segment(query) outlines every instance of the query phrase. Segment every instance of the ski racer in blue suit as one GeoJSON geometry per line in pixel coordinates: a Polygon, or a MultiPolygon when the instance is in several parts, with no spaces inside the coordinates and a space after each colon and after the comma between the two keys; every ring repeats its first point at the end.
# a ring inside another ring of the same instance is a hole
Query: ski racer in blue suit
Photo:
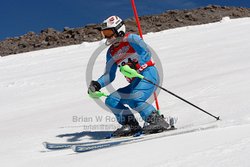
{"type": "MultiPolygon", "coordinates": [[[[136,70],[146,78],[157,84],[159,83],[159,77],[158,72],[151,58],[151,53],[146,44],[138,35],[130,33],[125,33],[125,26],[123,21],[117,16],[111,16],[103,22],[102,26],[99,29],[103,37],[107,39],[106,44],[111,45],[107,51],[106,60],[106,66],[105,73],[96,81],[91,81],[88,92],[93,92],[98,91],[112,82],[115,78],[117,69],[121,66],[127,65],[136,70]]],[[[105,103],[108,108],[113,112],[116,117],[118,122],[123,126],[116,130],[112,135],[119,137],[132,135],[143,130],[148,132],[146,133],[153,133],[166,130],[169,126],[168,124],[161,115],[157,114],[156,110],[153,105],[146,102],[156,89],[154,85],[146,81],[139,78],[125,78],[129,81],[129,85],[114,92],[106,98],[105,103]],[[145,122],[150,124],[142,129],[131,111],[132,109],[138,112],[145,122]],[[125,106],[126,103],[129,107],[125,106]]]]}

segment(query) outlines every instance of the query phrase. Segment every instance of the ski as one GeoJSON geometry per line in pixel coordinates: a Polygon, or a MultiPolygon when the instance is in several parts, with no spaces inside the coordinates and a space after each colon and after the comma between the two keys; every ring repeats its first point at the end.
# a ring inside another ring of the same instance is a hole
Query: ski
{"type": "MultiPolygon", "coordinates": [[[[114,141],[112,142],[116,141],[119,142],[119,141],[132,138],[133,139],[136,135],[137,137],[141,135],[141,133],[137,133],[137,134],[133,136],[123,137],[112,137],[112,135],[106,136],[105,138],[94,141],[84,142],[65,143],[57,143],[47,142],[43,142],[43,146],[47,149],[52,150],[58,150],[71,148],[72,146],[79,145],[88,145],[100,143],[114,141]]],[[[174,127],[175,123],[177,122],[178,118],[169,117],[168,119],[171,127],[174,127]]]]}
{"type": "Polygon", "coordinates": [[[186,129],[187,128],[179,129],[178,131],[174,129],[170,129],[161,133],[147,135],[143,135],[143,134],[137,137],[123,138],[119,139],[121,140],[113,141],[111,139],[111,141],[95,143],[91,144],[83,145],[75,145],[71,146],[72,150],[75,152],[79,153],[97,150],[99,149],[108,148],[129,144],[156,139],[164,137],[172,136],[189,133],[210,129],[218,127],[217,125],[209,125],[211,126],[206,126],[190,128],[186,129]],[[174,132],[169,132],[172,131],[174,132]]]}
{"type": "Polygon", "coordinates": [[[94,141],[92,142],[86,142],[70,143],[55,143],[47,142],[43,142],[43,146],[47,149],[52,150],[67,149],[74,145],[77,145],[90,144],[98,143],[98,141],[94,141]]]}
{"type": "Polygon", "coordinates": [[[103,148],[111,147],[127,143],[128,142],[137,141],[135,140],[139,140],[141,139],[136,137],[132,137],[128,139],[123,139],[118,141],[114,141],[99,143],[87,145],[75,145],[71,146],[71,147],[74,152],[79,152],[77,153],[84,152],[100,149],[103,148]]]}
{"type": "Polygon", "coordinates": [[[107,142],[114,141],[118,141],[126,139],[134,138],[134,136],[122,137],[117,138],[110,136],[106,136],[108,137],[99,140],[86,142],[87,141],[83,142],[79,142],[75,143],[77,142],[71,143],[57,143],[47,142],[43,142],[43,145],[46,149],[53,150],[67,149],[71,147],[71,146],[78,145],[89,145],[94,144],[107,142]]]}

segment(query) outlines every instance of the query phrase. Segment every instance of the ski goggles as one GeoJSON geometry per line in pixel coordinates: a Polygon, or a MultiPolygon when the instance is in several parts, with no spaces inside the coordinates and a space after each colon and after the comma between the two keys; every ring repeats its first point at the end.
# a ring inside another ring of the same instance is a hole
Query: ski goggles
{"type": "Polygon", "coordinates": [[[101,30],[101,33],[104,38],[110,38],[114,36],[115,35],[115,31],[114,33],[113,29],[103,29],[105,30],[101,30]]]}

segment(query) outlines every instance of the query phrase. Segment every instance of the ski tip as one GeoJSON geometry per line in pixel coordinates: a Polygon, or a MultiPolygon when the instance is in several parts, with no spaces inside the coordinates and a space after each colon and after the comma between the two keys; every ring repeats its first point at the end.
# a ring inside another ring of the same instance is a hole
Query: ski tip
{"type": "Polygon", "coordinates": [[[220,116],[215,119],[220,120],[221,120],[220,117],[220,116]]]}
{"type": "Polygon", "coordinates": [[[76,152],[77,147],[78,146],[74,145],[70,147],[72,148],[71,149],[75,152],[76,152]]]}
{"type": "Polygon", "coordinates": [[[48,142],[44,142],[42,143],[45,148],[47,148],[48,142]]]}

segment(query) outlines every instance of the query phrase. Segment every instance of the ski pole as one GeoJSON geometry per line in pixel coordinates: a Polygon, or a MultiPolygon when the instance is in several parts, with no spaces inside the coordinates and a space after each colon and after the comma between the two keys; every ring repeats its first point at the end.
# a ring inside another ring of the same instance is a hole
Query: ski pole
{"type": "Polygon", "coordinates": [[[158,87],[168,93],[176,97],[192,106],[209,115],[213,117],[217,120],[220,120],[220,117],[217,117],[210,113],[197,106],[181,97],[175,94],[159,85],[147,79],[142,75],[137,72],[136,70],[132,69],[127,65],[120,67],[120,71],[121,71],[124,76],[125,74],[125,76],[130,78],[137,77],[141,79],[143,79],[152,84],[158,87]]]}

